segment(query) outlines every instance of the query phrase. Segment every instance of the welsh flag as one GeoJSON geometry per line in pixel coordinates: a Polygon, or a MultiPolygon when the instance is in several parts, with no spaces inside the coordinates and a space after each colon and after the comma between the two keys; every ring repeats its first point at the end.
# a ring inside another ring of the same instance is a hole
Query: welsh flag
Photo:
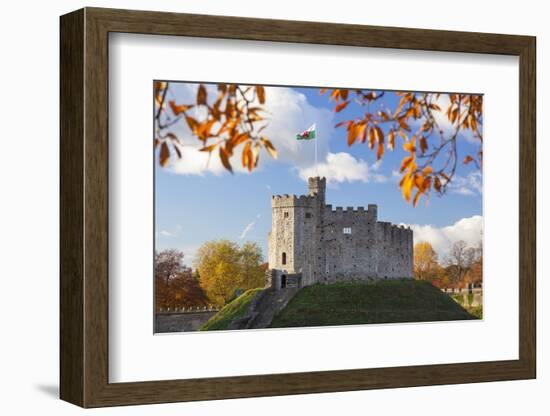
{"type": "Polygon", "coordinates": [[[301,133],[296,134],[296,139],[299,140],[308,140],[315,139],[316,137],[316,125],[314,124],[306,130],[301,133]]]}

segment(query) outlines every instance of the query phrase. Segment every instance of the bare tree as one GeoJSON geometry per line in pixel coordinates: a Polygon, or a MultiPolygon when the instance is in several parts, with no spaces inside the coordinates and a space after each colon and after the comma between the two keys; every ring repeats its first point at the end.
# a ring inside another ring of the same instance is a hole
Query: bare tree
{"type": "Polygon", "coordinates": [[[155,253],[155,299],[157,311],[165,308],[182,307],[206,306],[208,302],[206,295],[201,287],[197,278],[193,273],[192,269],[183,265],[184,254],[174,248],[155,253]]]}
{"type": "Polygon", "coordinates": [[[155,279],[161,279],[167,285],[169,281],[172,277],[173,278],[183,271],[184,267],[182,262],[184,256],[182,252],[174,249],[170,249],[159,252],[155,252],[155,256],[154,269],[155,279]]]}
{"type": "Polygon", "coordinates": [[[467,244],[464,240],[459,240],[454,243],[451,248],[447,259],[447,263],[450,267],[449,270],[452,271],[452,279],[454,282],[461,281],[463,277],[467,270],[468,264],[469,256],[467,252],[467,244]]]}

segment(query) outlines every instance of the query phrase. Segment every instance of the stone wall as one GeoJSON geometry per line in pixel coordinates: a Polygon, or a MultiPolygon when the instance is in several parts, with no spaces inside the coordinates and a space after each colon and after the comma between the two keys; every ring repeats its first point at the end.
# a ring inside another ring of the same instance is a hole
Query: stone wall
{"type": "Polygon", "coordinates": [[[155,313],[155,333],[180,332],[185,332],[196,331],[218,312],[218,310],[208,309],[210,310],[204,310],[192,312],[177,312],[155,313]]]}

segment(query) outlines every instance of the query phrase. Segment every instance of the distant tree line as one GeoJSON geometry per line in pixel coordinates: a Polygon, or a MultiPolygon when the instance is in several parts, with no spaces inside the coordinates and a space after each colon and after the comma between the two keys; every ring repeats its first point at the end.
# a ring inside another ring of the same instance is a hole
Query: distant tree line
{"type": "Polygon", "coordinates": [[[183,264],[184,255],[181,251],[174,249],[168,249],[155,253],[155,266],[154,270],[155,286],[155,302],[157,311],[166,308],[198,307],[210,305],[222,306],[232,300],[245,290],[264,286],[264,276],[267,265],[263,263],[263,257],[260,247],[254,243],[245,243],[241,246],[228,240],[218,240],[204,243],[198,250],[193,263],[194,269],[183,264]]]}
{"type": "Polygon", "coordinates": [[[430,243],[426,242],[420,242],[414,245],[414,275],[416,279],[429,281],[435,286],[442,288],[452,288],[459,289],[468,287],[481,286],[483,277],[483,253],[481,241],[476,247],[470,247],[464,240],[459,240],[452,245],[447,256],[440,262],[437,254],[430,243]]]}

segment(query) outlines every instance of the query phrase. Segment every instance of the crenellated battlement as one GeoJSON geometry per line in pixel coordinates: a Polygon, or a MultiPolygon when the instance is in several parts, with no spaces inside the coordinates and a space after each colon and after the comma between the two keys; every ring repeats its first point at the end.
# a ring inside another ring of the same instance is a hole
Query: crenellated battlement
{"type": "Polygon", "coordinates": [[[275,208],[301,207],[307,207],[312,205],[316,198],[315,196],[303,195],[285,194],[283,195],[272,195],[272,207],[275,208]]]}
{"type": "Polygon", "coordinates": [[[325,205],[325,212],[328,217],[327,219],[334,218],[339,218],[341,219],[345,217],[351,221],[360,221],[377,222],[377,205],[369,204],[366,210],[364,206],[352,207],[336,207],[333,209],[332,205],[325,205]]]}

